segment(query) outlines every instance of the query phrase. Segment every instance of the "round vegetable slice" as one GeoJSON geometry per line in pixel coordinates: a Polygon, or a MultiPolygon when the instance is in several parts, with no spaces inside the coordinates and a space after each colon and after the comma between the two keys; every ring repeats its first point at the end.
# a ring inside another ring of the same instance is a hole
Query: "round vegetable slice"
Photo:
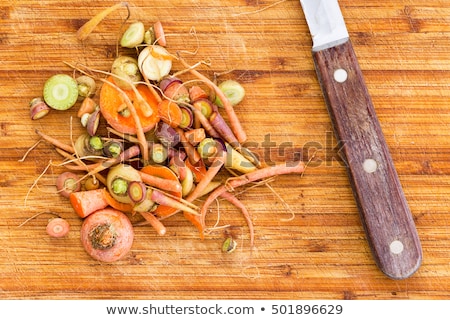
{"type": "Polygon", "coordinates": [[[182,121],[183,115],[181,110],[177,103],[174,102],[170,100],[165,99],[158,103],[158,112],[161,119],[166,123],[175,128],[179,126],[182,121]]]}
{"type": "MultiPolygon", "coordinates": [[[[167,167],[163,166],[148,165],[142,168],[141,171],[148,174],[161,178],[169,180],[178,181],[178,177],[176,175],[172,170],[167,167]]],[[[153,212],[156,216],[161,217],[166,217],[179,210],[178,209],[162,205],[159,205],[155,211],[153,212]]],[[[182,191],[174,192],[168,192],[177,198],[181,199],[182,195],[182,191]]]]}
{"type": "Polygon", "coordinates": [[[30,105],[30,116],[32,120],[36,120],[40,119],[49,113],[50,109],[50,107],[40,98],[35,98],[31,100],[30,105]]]}
{"type": "MultiPolygon", "coordinates": [[[[136,127],[134,119],[130,114],[126,112],[127,107],[125,102],[120,93],[116,88],[106,82],[102,87],[100,93],[100,109],[103,116],[110,126],[120,132],[130,134],[136,134],[136,127]]],[[[152,114],[150,116],[146,117],[133,90],[123,90],[133,103],[140,120],[144,132],[147,132],[154,128],[154,127],[159,120],[158,109],[158,102],[146,85],[140,84],[136,86],[138,91],[153,110],[152,114]]],[[[114,83],[113,77],[109,77],[107,81],[114,83]]]]}
{"type": "Polygon", "coordinates": [[[48,106],[54,109],[59,110],[66,110],[70,108],[77,102],[78,96],[78,84],[76,80],[69,76],[64,74],[56,74],[51,77],[45,82],[43,92],[44,99],[48,106]]]}
{"type": "MultiPolygon", "coordinates": [[[[219,84],[219,89],[223,92],[230,102],[232,106],[234,106],[238,104],[244,99],[245,95],[245,90],[242,86],[241,84],[236,81],[232,80],[227,80],[219,84]]],[[[216,101],[215,101],[218,105],[223,106],[222,101],[220,101],[220,98],[216,97],[216,101]]]]}
{"type": "Polygon", "coordinates": [[[135,83],[141,80],[142,77],[139,71],[137,59],[129,56],[120,56],[115,59],[112,65],[111,70],[112,74],[119,77],[114,77],[115,82],[121,89],[130,90],[132,89],[132,83],[135,83]]]}
{"type": "Polygon", "coordinates": [[[166,49],[161,46],[157,45],[151,45],[144,48],[141,52],[138,57],[138,63],[140,70],[144,77],[150,80],[159,81],[169,74],[172,67],[172,57],[166,49]]]}
{"type": "Polygon", "coordinates": [[[130,48],[134,48],[140,44],[144,41],[145,28],[143,23],[139,21],[137,21],[130,25],[123,35],[121,39],[120,43],[122,47],[130,48]]]}
{"type": "Polygon", "coordinates": [[[70,225],[69,224],[65,219],[61,218],[57,218],[51,219],[47,225],[46,230],[47,234],[55,238],[59,238],[63,237],[67,235],[70,229],[70,225]]]}

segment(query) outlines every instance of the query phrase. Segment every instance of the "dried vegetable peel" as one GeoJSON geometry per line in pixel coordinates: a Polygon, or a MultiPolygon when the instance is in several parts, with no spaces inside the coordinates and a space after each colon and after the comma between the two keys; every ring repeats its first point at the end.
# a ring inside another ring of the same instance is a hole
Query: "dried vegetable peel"
{"type": "MultiPolygon", "coordinates": [[[[52,78],[45,84],[44,97],[50,107],[63,110],[78,104],[81,135],[71,143],[63,142],[46,133],[36,131],[39,136],[52,145],[64,159],[61,165],[69,172],[64,174],[68,183],[58,182],[79,218],[84,220],[81,232],[83,246],[93,258],[105,262],[113,262],[123,258],[131,250],[134,233],[130,220],[139,216],[142,220],[139,225],[151,225],[160,236],[167,234],[163,220],[180,213],[199,230],[201,239],[205,236],[207,211],[218,196],[229,202],[242,213],[250,231],[250,243],[254,243],[254,230],[250,213],[233,192],[237,188],[253,182],[265,183],[265,179],[281,174],[299,174],[305,169],[301,161],[295,165],[283,164],[271,167],[262,165],[257,156],[242,146],[247,136],[234,108],[245,101],[245,89],[239,82],[229,79],[217,85],[196,69],[199,64],[192,66],[178,55],[171,54],[161,22],[157,21],[146,31],[144,22],[133,22],[125,32],[120,42],[127,54],[122,54],[114,60],[109,71],[103,71],[77,63],[69,65],[73,74],[80,73],[78,78],[60,74],[54,76],[62,79],[55,86],[52,78]],[[173,71],[174,61],[186,69],[173,71]],[[228,170],[232,172],[228,180],[222,181],[228,170]],[[136,57],[130,55],[129,48],[136,49],[136,57]],[[197,202],[198,198],[206,197],[206,202],[197,202]],[[55,98],[61,99],[60,104],[53,103],[55,98]],[[100,85],[100,90],[91,90],[100,85]],[[220,101],[220,108],[215,101],[220,101]]],[[[114,11],[129,4],[121,2],[102,11],[80,29],[76,36],[81,40],[85,40],[101,20],[114,11]]],[[[225,251],[232,252],[234,244],[232,240],[225,251]]],[[[35,111],[35,119],[43,118],[35,111]]]]}

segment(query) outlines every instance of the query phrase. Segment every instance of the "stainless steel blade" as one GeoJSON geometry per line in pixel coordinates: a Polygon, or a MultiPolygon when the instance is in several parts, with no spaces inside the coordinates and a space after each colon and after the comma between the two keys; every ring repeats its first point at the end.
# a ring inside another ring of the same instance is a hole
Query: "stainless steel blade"
{"type": "Polygon", "coordinates": [[[346,42],[349,38],[348,32],[337,0],[300,0],[313,41],[313,51],[318,51],[339,45],[346,42]]]}

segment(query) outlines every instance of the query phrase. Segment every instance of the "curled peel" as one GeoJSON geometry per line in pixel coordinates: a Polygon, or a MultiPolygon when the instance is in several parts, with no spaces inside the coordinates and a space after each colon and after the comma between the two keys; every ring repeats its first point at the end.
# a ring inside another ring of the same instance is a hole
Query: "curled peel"
{"type": "Polygon", "coordinates": [[[97,25],[111,13],[122,7],[127,7],[128,9],[128,2],[120,2],[107,8],[97,14],[88,21],[81,27],[79,29],[77,32],[77,38],[81,41],[85,40],[90,35],[97,25]]]}

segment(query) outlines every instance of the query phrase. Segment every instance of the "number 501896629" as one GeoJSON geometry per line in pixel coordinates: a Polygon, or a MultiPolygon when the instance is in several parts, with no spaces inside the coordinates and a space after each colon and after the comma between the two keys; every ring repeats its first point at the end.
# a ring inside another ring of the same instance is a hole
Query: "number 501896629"
{"type": "Polygon", "coordinates": [[[284,305],[272,305],[272,314],[276,314],[280,315],[287,314],[298,314],[296,315],[304,314],[302,315],[311,314],[327,314],[331,315],[334,314],[338,315],[343,313],[343,309],[342,305],[335,305],[331,304],[323,305],[317,305],[301,304],[295,305],[288,304],[284,305]]]}

